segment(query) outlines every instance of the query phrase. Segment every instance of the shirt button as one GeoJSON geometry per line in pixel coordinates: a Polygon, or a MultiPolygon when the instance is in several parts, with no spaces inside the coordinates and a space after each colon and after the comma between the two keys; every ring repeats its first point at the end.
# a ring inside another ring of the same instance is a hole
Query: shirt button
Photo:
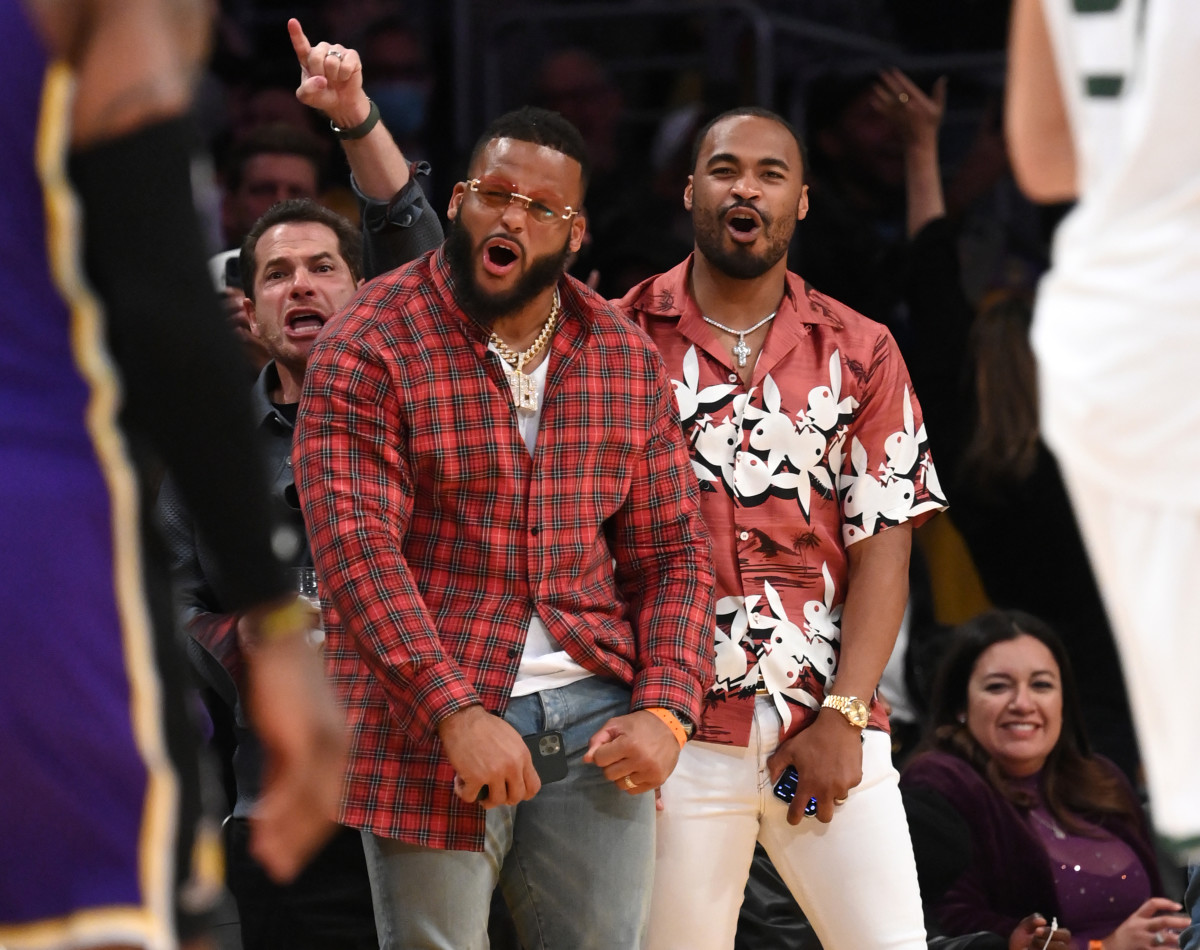
{"type": "Polygon", "coordinates": [[[737,374],[731,373],[729,376],[729,382],[734,383],[738,382],[739,378],[737,374]]]}
{"type": "Polygon", "coordinates": [[[743,530],[740,534],[740,539],[745,541],[749,540],[749,532],[743,530]]]}
{"type": "Polygon", "coordinates": [[[539,533],[540,530],[538,526],[535,525],[530,528],[530,533],[536,537],[539,533]]]}
{"type": "Polygon", "coordinates": [[[520,651],[515,647],[510,647],[507,652],[510,658],[514,658],[518,656],[520,651]]]}

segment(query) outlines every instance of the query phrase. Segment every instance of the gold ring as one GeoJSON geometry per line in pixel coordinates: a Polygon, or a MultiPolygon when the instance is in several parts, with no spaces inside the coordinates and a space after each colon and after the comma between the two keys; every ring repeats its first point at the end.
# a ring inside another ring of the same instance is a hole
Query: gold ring
{"type": "Polygon", "coordinates": [[[636,783],[632,779],[630,775],[626,775],[623,779],[623,783],[626,789],[632,790],[636,787],[636,783]]]}
{"type": "Polygon", "coordinates": [[[906,104],[910,99],[909,95],[905,92],[898,93],[898,99],[901,104],[906,104]]]}
{"type": "Polygon", "coordinates": [[[840,805],[844,804],[847,800],[847,798],[842,798],[840,799],[835,799],[835,805],[840,805]]]}

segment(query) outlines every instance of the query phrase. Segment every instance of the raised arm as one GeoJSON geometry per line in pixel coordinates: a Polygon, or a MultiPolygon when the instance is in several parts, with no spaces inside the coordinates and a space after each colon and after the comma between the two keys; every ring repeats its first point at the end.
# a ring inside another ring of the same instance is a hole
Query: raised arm
{"type": "Polygon", "coordinates": [[[372,105],[363,88],[362,62],[357,51],[326,42],[312,44],[295,18],[288,21],[289,33],[302,74],[296,96],[301,102],[324,113],[338,129],[349,130],[354,137],[340,139],[352,173],[352,182],[361,202],[365,248],[365,275],[368,279],[406,263],[441,244],[443,234],[441,223],[429,204],[414,173],[423,174],[429,170],[425,164],[411,166],[381,120],[371,125],[372,105]],[[362,135],[354,134],[365,122],[370,128],[362,135]]]}
{"type": "Polygon", "coordinates": [[[1005,115],[1005,128],[1013,172],[1022,190],[1035,202],[1052,203],[1072,200],[1078,193],[1075,150],[1055,63],[1055,56],[1040,0],[1015,0],[1011,21],[1005,115]]]}
{"type": "Polygon", "coordinates": [[[946,210],[939,164],[938,136],[946,104],[947,81],[945,77],[938,79],[929,96],[901,70],[891,69],[880,73],[880,82],[873,88],[872,97],[877,109],[889,117],[899,130],[904,143],[907,208],[907,234],[910,240],[930,221],[945,216],[946,210]]]}

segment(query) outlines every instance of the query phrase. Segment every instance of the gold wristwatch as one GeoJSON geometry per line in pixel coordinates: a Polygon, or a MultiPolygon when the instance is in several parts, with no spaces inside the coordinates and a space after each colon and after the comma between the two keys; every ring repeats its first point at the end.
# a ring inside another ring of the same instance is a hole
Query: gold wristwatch
{"type": "Polygon", "coordinates": [[[864,729],[869,721],[869,712],[867,704],[856,697],[827,694],[821,706],[834,709],[843,714],[850,723],[860,729],[864,729]]]}

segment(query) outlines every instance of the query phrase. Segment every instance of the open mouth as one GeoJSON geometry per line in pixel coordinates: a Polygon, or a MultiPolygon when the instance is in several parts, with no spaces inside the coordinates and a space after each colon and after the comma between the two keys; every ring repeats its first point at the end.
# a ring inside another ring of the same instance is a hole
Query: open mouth
{"type": "Polygon", "coordinates": [[[761,220],[759,215],[753,211],[748,209],[736,208],[726,215],[726,225],[732,237],[736,240],[751,241],[756,237],[761,227],[761,220]]]}
{"type": "Polygon", "coordinates": [[[500,267],[505,267],[514,262],[517,256],[510,248],[500,245],[496,245],[489,248],[486,252],[491,262],[500,267]]]}
{"type": "Polygon", "coordinates": [[[322,314],[312,311],[304,311],[289,315],[286,322],[287,329],[293,336],[314,336],[319,333],[325,322],[325,318],[322,314]]]}
{"type": "Polygon", "coordinates": [[[486,243],[483,254],[483,262],[485,270],[494,275],[499,276],[508,272],[517,262],[519,255],[519,250],[510,242],[498,240],[486,243]]]}

